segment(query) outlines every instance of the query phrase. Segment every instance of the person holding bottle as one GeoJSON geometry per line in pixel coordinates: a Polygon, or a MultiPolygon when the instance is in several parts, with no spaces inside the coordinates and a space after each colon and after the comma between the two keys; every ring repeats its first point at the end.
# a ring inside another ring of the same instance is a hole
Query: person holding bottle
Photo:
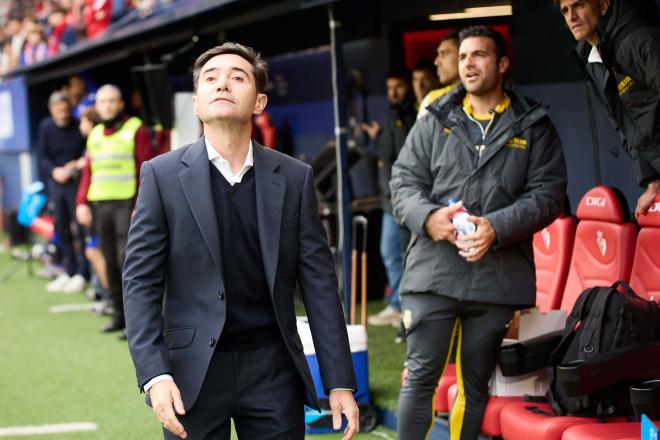
{"type": "Polygon", "coordinates": [[[398,434],[400,440],[420,440],[425,438],[432,424],[432,399],[439,378],[455,343],[458,392],[450,417],[450,440],[478,439],[488,397],[488,383],[495,365],[498,349],[516,309],[534,306],[536,293],[532,243],[533,234],[547,225],[560,213],[566,190],[566,169],[559,137],[543,106],[513,90],[505,89],[503,77],[510,66],[503,37],[489,27],[476,26],[460,31],[459,74],[463,85],[429,107],[430,116],[419,119],[412,129],[393,168],[391,184],[394,217],[413,233],[406,257],[400,288],[403,324],[406,330],[408,346],[406,360],[408,375],[399,397],[398,434]],[[466,221],[477,226],[473,233],[456,234],[456,230],[467,226],[466,221]],[[448,204],[450,198],[458,199],[456,203],[448,204]]]}

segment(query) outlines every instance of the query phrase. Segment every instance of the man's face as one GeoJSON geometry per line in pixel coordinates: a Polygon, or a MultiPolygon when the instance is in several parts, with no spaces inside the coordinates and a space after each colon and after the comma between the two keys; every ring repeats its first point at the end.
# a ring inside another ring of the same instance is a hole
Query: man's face
{"type": "Polygon", "coordinates": [[[195,114],[206,124],[216,121],[232,121],[246,123],[250,121],[253,115],[261,113],[267,104],[267,95],[257,92],[253,70],[253,66],[241,56],[233,54],[222,54],[212,58],[203,65],[201,69],[196,91],[193,97],[193,109],[195,114]]]}
{"type": "Polygon", "coordinates": [[[597,42],[597,28],[600,18],[607,11],[609,4],[609,0],[560,0],[559,4],[561,13],[565,20],[574,37],[578,41],[586,40],[590,42],[597,42]]]}
{"type": "Polygon", "coordinates": [[[414,70],[412,76],[412,85],[417,101],[421,102],[424,97],[433,89],[437,86],[437,80],[431,72],[425,69],[414,70]]]}
{"type": "Polygon", "coordinates": [[[64,127],[68,126],[71,120],[71,112],[70,105],[65,101],[59,101],[54,103],[49,107],[49,111],[55,123],[59,127],[64,127]]]}
{"type": "Polygon", "coordinates": [[[410,86],[409,82],[402,78],[388,78],[386,81],[387,94],[389,105],[400,105],[404,100],[410,91],[410,86]]]}
{"type": "Polygon", "coordinates": [[[448,85],[455,82],[459,79],[458,70],[458,48],[454,40],[450,39],[441,42],[437,49],[437,55],[434,62],[437,68],[437,75],[441,84],[444,85],[448,85]]]}
{"type": "Polygon", "coordinates": [[[459,71],[461,81],[468,92],[476,96],[484,96],[502,87],[502,75],[508,70],[509,62],[507,57],[502,57],[499,61],[497,58],[497,51],[495,43],[491,38],[478,36],[480,37],[469,37],[463,40],[460,46],[459,53],[459,71]]]}
{"type": "Polygon", "coordinates": [[[124,103],[119,92],[115,90],[102,88],[97,92],[96,97],[95,108],[102,121],[109,121],[117,117],[124,108],[124,103]]]}

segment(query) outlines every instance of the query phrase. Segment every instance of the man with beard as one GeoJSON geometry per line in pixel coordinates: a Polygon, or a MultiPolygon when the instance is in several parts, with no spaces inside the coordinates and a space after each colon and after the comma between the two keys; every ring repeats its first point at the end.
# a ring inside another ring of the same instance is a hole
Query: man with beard
{"type": "Polygon", "coordinates": [[[458,57],[459,35],[458,31],[453,31],[443,36],[441,39],[437,49],[437,55],[434,62],[438,79],[442,87],[431,91],[426,95],[420,104],[417,117],[418,119],[427,114],[427,107],[453,90],[460,82],[460,78],[458,72],[458,57]]]}
{"type": "Polygon", "coordinates": [[[399,397],[398,435],[400,440],[423,440],[432,426],[432,398],[455,341],[458,394],[450,415],[450,440],[473,440],[478,438],[488,397],[488,383],[495,365],[498,350],[515,310],[534,306],[536,292],[532,245],[533,234],[550,223],[560,212],[566,189],[566,171],[561,145],[556,131],[542,105],[514,91],[505,91],[503,77],[509,67],[505,42],[500,34],[488,27],[476,26],[460,31],[459,72],[463,85],[429,107],[429,115],[416,121],[394,166],[391,184],[395,217],[413,233],[400,286],[402,304],[402,320],[407,333],[408,349],[406,359],[409,374],[399,397]],[[477,227],[474,233],[457,236],[450,217],[462,208],[472,215],[467,219],[477,227]],[[459,200],[450,205],[449,199],[459,200]]]}

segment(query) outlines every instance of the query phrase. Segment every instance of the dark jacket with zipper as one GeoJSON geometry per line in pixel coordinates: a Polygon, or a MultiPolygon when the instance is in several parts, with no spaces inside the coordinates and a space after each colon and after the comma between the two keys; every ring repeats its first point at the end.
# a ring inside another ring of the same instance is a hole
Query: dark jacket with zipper
{"type": "Polygon", "coordinates": [[[638,183],[644,187],[650,180],[660,179],[660,28],[657,21],[657,9],[651,0],[636,1],[612,0],[608,12],[599,22],[599,42],[598,49],[606,69],[595,63],[587,62],[592,46],[585,41],[579,43],[576,48],[580,64],[586,72],[588,79],[594,87],[597,96],[607,111],[613,124],[620,132],[624,149],[631,158],[638,183]]]}
{"type": "Polygon", "coordinates": [[[429,113],[415,123],[394,166],[391,185],[395,218],[414,233],[406,254],[405,270],[400,287],[401,294],[428,292],[459,299],[524,308],[535,304],[535,274],[532,245],[533,234],[553,221],[560,212],[566,189],[566,169],[561,145],[556,131],[543,107],[514,91],[508,91],[512,105],[498,117],[485,138],[485,148],[480,155],[470,139],[468,124],[477,124],[470,120],[461,105],[466,91],[460,86],[443,102],[430,106],[429,113]],[[467,211],[473,215],[486,217],[494,228],[497,238],[492,248],[476,263],[466,262],[458,253],[457,248],[446,241],[435,242],[426,234],[424,223],[433,211],[446,206],[449,198],[463,201],[467,211]]]}
{"type": "Polygon", "coordinates": [[[388,117],[379,141],[379,182],[381,193],[381,205],[384,211],[391,213],[392,211],[391,196],[389,184],[391,177],[392,167],[400,152],[404,144],[406,137],[416,120],[417,114],[415,107],[415,97],[413,93],[409,94],[400,105],[391,106],[389,112],[388,117]]]}

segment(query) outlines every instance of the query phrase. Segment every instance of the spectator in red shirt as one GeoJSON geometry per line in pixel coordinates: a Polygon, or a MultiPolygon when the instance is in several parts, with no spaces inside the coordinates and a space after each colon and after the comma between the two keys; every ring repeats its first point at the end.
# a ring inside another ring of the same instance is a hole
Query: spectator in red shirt
{"type": "Polygon", "coordinates": [[[112,15],[112,0],[87,0],[86,4],[83,10],[84,21],[87,26],[87,38],[93,38],[101,34],[106,31],[110,24],[112,15]]]}

